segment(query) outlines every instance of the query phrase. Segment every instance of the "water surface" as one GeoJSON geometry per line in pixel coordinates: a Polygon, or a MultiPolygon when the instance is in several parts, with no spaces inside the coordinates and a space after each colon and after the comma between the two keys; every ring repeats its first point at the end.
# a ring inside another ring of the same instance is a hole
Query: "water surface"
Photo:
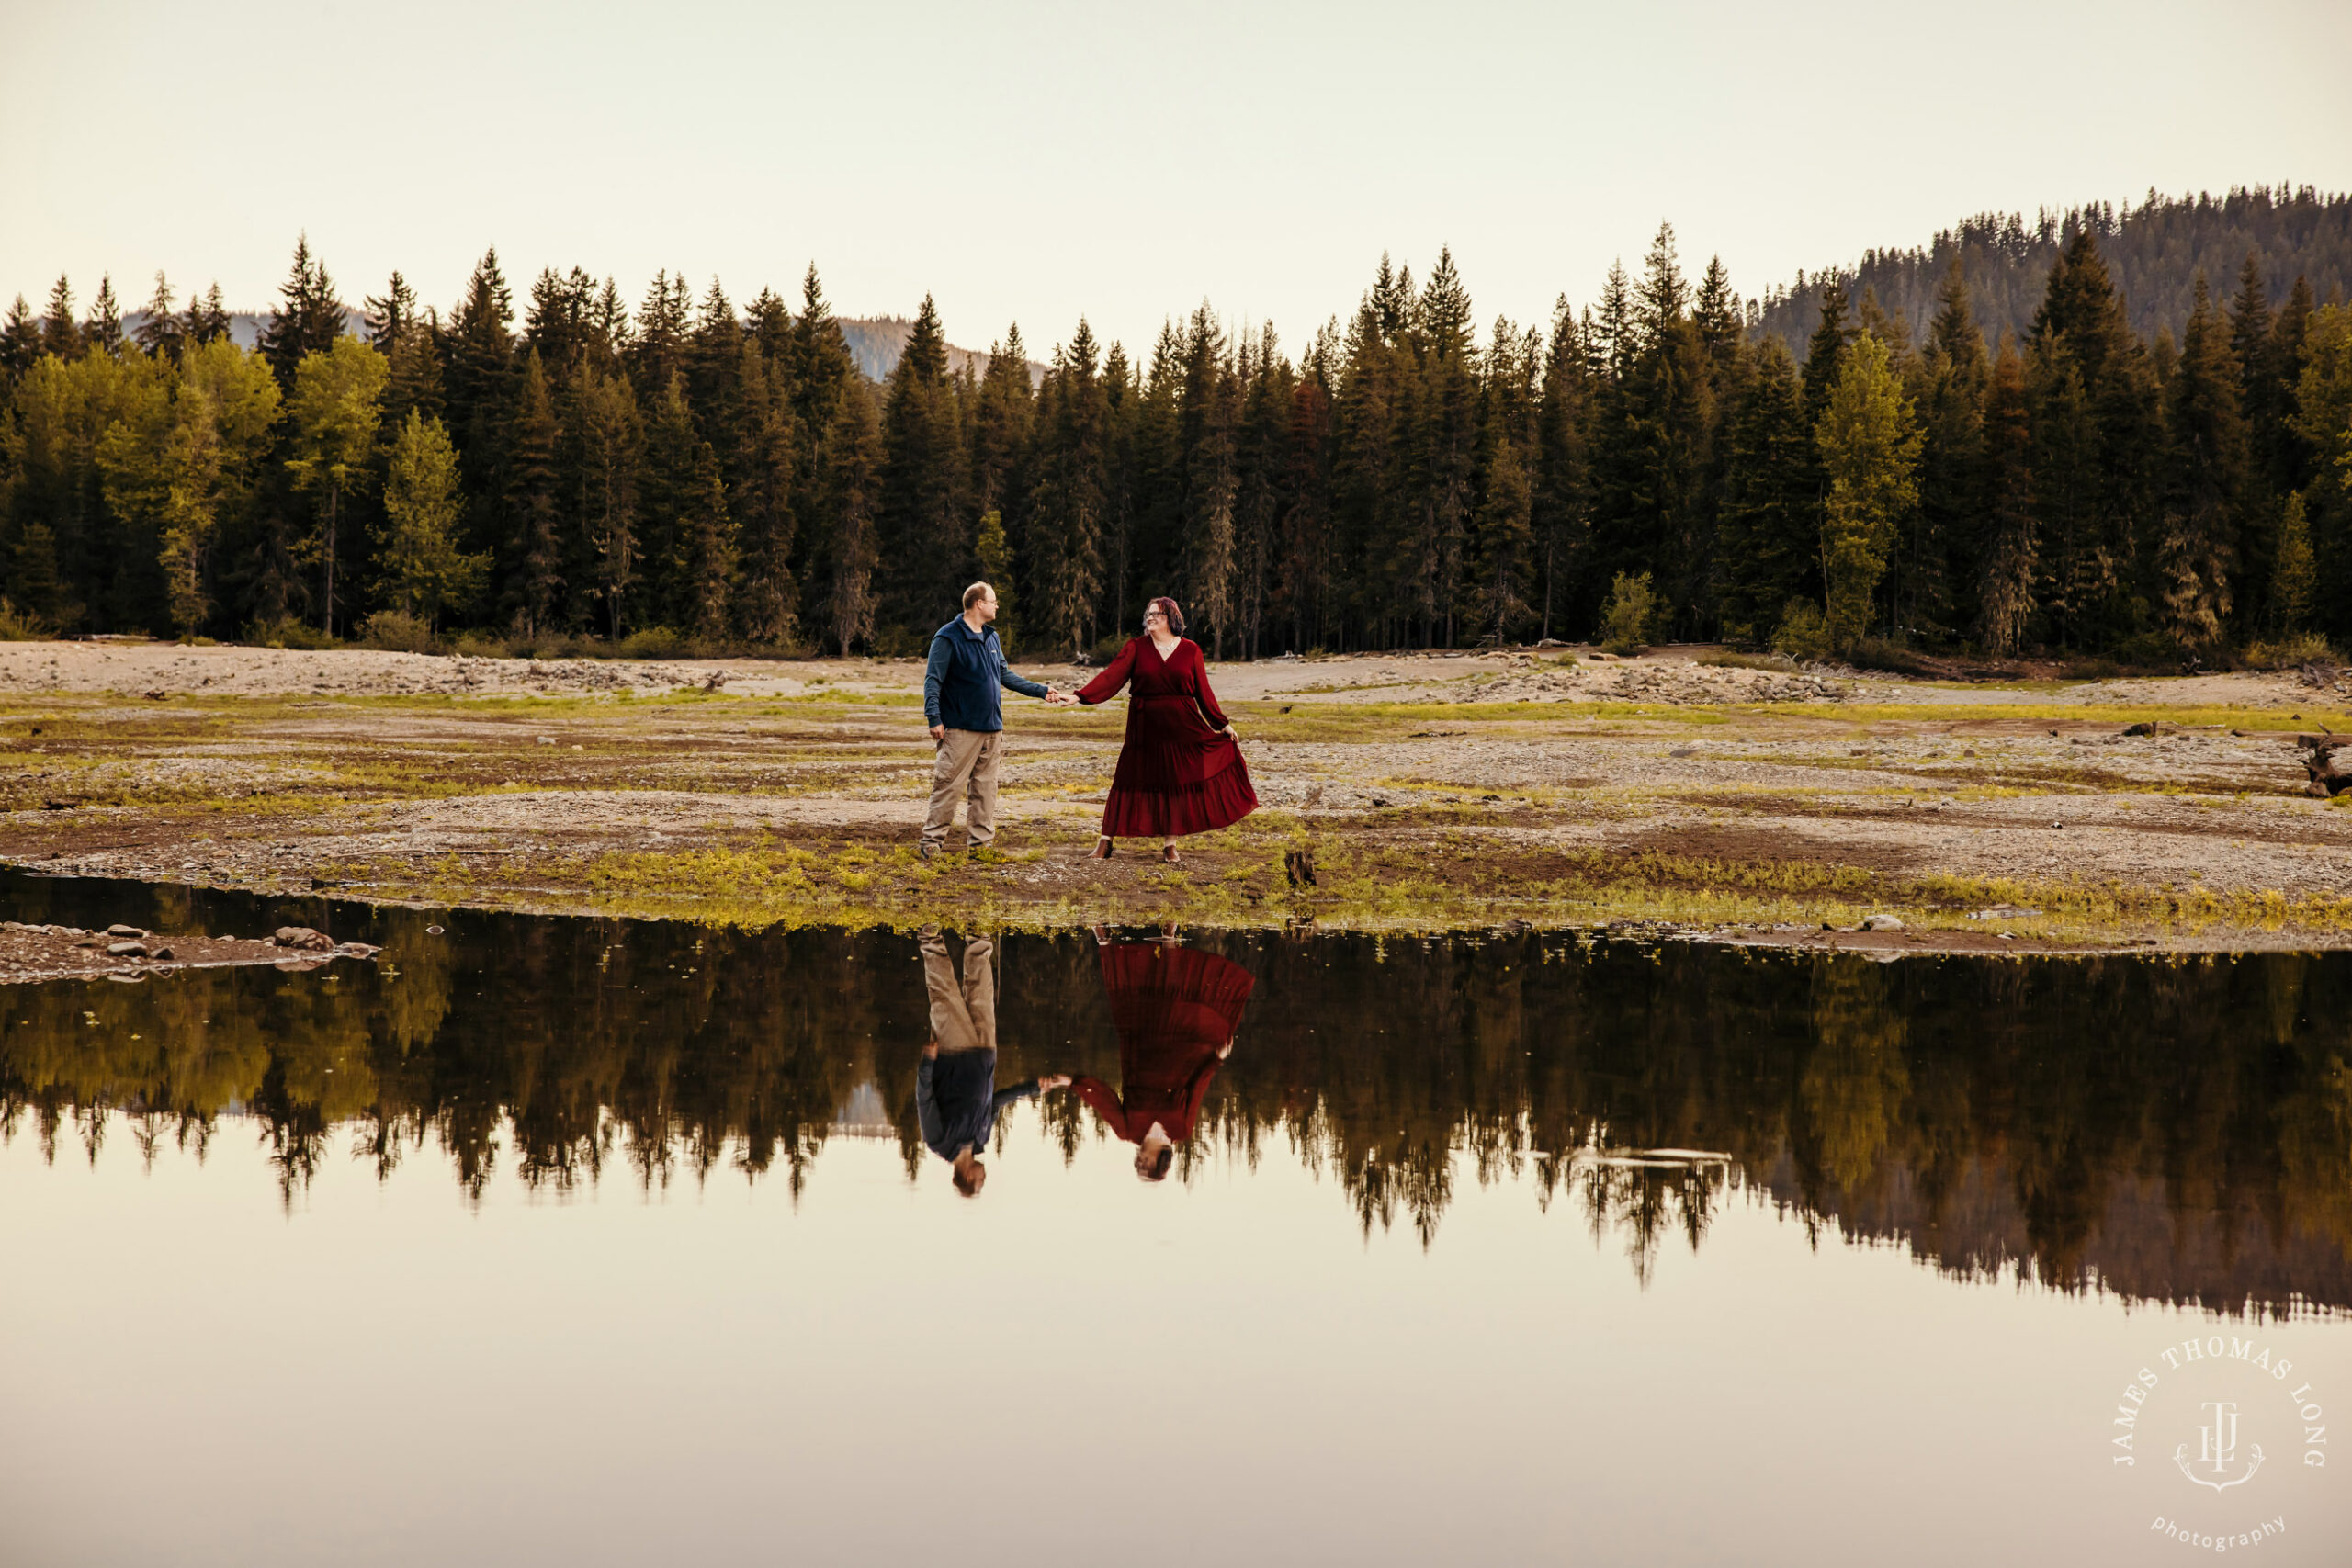
{"type": "Polygon", "coordinates": [[[2352,1517],[2300,1412],[2352,1391],[2352,964],[2338,956],[2021,963],[1830,958],[1487,933],[1436,942],[1141,931],[994,939],[998,1085],[1069,1072],[1085,1089],[1008,1106],[971,1200],[923,1143],[915,1100],[929,1021],[914,933],[771,931],[392,910],[17,876],[0,887],[15,918],[249,934],[294,919],[384,946],[383,962],[14,988],[0,1021],[1,1562],[40,1563],[506,1561],[1158,1562],[2125,1562],[2182,1550],[2152,1518],[2211,1536],[2283,1518],[2264,1562],[2341,1562],[2352,1517]],[[2228,1464],[2193,1479],[2200,1431],[2227,1402],[2244,1430],[2228,1464]],[[1138,1179],[1134,1143],[1153,1119],[1178,1134],[1165,1180],[1138,1179]]]}

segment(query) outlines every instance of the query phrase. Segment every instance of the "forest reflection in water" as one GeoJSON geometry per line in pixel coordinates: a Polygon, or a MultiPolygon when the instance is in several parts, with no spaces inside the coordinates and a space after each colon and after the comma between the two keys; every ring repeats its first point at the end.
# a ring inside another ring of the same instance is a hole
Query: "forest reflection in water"
{"type": "MultiPolygon", "coordinates": [[[[1702,1247],[1722,1204],[1762,1201],[1818,1235],[1898,1244],[1939,1270],[2266,1315],[2352,1308],[2352,957],[2306,954],[2029,963],[1805,955],[1601,942],[1536,931],[1430,941],[1190,931],[1176,949],[1138,932],[997,938],[999,1083],[1071,1073],[1080,1088],[1036,1102],[1047,1135],[1067,1157],[1087,1140],[1164,1126],[1181,1182],[1205,1158],[1295,1159],[1332,1177],[1357,1225],[1438,1241],[1457,1180],[1521,1183],[1547,1209],[1566,1204],[1645,1276],[1661,1247],[1702,1247]]],[[[243,1122],[259,1127],[290,1202],[331,1154],[350,1147],[384,1171],[431,1153],[473,1194],[504,1167],[542,1191],[618,1179],[656,1188],[726,1173],[803,1188],[835,1137],[895,1139],[910,1179],[935,1180],[915,1108],[927,1007],[915,936],[884,931],[703,930],[691,926],[405,910],[9,875],[1,888],[14,918],[244,934],[292,918],[384,947],[380,961],[302,973],[236,968],[17,988],[0,1023],[0,1128],[59,1158],[203,1145],[243,1122]]]]}

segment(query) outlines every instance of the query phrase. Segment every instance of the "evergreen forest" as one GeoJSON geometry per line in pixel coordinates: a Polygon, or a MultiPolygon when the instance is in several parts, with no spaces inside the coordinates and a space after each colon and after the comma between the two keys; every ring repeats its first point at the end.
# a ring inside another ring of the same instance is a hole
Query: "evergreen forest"
{"type": "Polygon", "coordinates": [[[863,367],[810,267],[793,299],[764,288],[745,305],[664,272],[635,305],[585,270],[542,271],[518,298],[492,250],[446,315],[394,274],[356,318],[305,242],[254,345],[239,346],[219,287],[183,301],[162,276],[138,310],[102,281],[85,314],[63,277],[39,310],[19,298],[0,326],[0,632],[100,633],[563,650],[916,654],[977,576],[999,585],[1009,645],[1032,658],[1100,657],[1157,592],[1175,593],[1212,658],[1577,639],[1717,639],[1807,657],[1877,658],[1899,649],[2101,657],[2153,666],[2352,640],[2352,200],[2261,191],[1968,224],[1925,253],[1882,254],[1743,302],[1719,260],[1690,272],[1662,226],[1635,272],[1612,266],[1591,305],[1484,324],[1448,252],[1420,277],[1384,258],[1352,310],[1287,346],[1269,325],[1240,333],[1204,302],[1134,353],[1077,321],[1035,375],[1017,324],[981,355],[955,351],[929,299],[879,379],[863,367]]]}

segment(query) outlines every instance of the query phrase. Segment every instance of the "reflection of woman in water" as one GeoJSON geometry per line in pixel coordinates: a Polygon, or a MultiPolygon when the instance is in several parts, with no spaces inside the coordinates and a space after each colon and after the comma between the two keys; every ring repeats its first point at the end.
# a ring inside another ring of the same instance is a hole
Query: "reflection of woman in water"
{"type": "Polygon", "coordinates": [[[1140,1178],[1153,1181],[1164,1179],[1172,1164],[1174,1146],[1190,1139],[1201,1106],[1219,1064],[1230,1055],[1236,1031],[1255,981],[1246,970],[1224,958],[1165,942],[1113,944],[1105,929],[1096,928],[1099,957],[1121,1051],[1122,1087],[1116,1093],[1097,1078],[1078,1077],[1070,1087],[1121,1137],[1138,1145],[1135,1165],[1140,1178]]]}

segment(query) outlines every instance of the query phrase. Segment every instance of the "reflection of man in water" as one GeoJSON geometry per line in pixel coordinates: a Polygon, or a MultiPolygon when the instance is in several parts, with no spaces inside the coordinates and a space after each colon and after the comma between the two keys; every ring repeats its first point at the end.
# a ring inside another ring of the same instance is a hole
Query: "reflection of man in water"
{"type": "Polygon", "coordinates": [[[1069,1084],[1067,1075],[1033,1079],[1000,1091],[994,1088],[997,1045],[992,942],[981,936],[967,941],[961,985],[939,928],[926,926],[920,934],[932,1039],[923,1051],[917,1079],[917,1114],[925,1145],[954,1166],[954,1186],[966,1197],[976,1197],[985,1184],[988,1171],[980,1157],[992,1138],[997,1111],[1005,1102],[1069,1084]]]}
{"type": "Polygon", "coordinates": [[[1137,1145],[1136,1170],[1148,1182],[1164,1179],[1172,1165],[1175,1146],[1190,1139],[1204,1096],[1220,1063],[1230,1055],[1238,1026],[1255,981],[1247,971],[1221,957],[1174,944],[1172,927],[1163,942],[1113,943],[1105,928],[1097,927],[1098,953],[1121,1053],[1122,1089],[1116,1093],[1098,1079],[1080,1077],[1072,1089],[1122,1138],[1137,1145]]]}

